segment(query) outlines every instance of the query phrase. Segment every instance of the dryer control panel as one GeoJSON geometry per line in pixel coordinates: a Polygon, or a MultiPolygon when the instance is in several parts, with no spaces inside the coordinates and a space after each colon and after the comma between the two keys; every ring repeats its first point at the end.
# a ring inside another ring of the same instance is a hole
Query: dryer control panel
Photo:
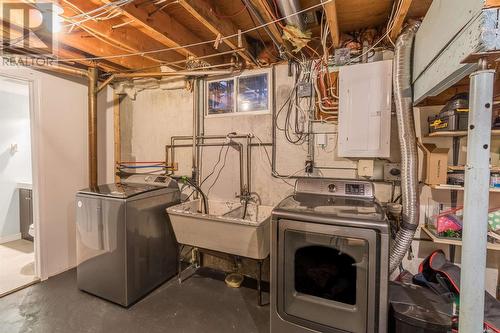
{"type": "Polygon", "coordinates": [[[343,180],[323,178],[301,178],[296,181],[295,188],[295,194],[299,194],[301,193],[306,194],[342,196],[374,198],[374,185],[370,182],[354,180],[343,180]]]}

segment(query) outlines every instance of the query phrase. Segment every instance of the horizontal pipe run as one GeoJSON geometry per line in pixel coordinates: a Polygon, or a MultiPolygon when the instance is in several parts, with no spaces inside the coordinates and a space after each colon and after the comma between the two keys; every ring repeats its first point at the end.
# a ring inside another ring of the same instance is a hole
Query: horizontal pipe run
{"type": "Polygon", "coordinates": [[[64,74],[81,77],[85,78],[89,78],[88,72],[86,70],[74,68],[58,65],[47,65],[45,66],[34,66],[34,68],[38,69],[47,70],[64,74]]]}
{"type": "MultiPolygon", "coordinates": [[[[134,79],[143,78],[159,78],[168,76],[171,77],[201,76],[214,75],[232,75],[234,72],[234,70],[201,70],[197,71],[185,71],[163,72],[141,72],[119,73],[113,74],[109,77],[97,88],[99,92],[116,79],[125,78],[130,78],[134,79]]],[[[212,67],[217,67],[230,64],[224,64],[222,65],[215,65],[212,67]]]]}
{"type": "Polygon", "coordinates": [[[119,73],[112,75],[116,78],[147,78],[153,77],[176,76],[195,76],[218,75],[230,75],[235,72],[232,70],[221,70],[205,71],[199,70],[201,71],[187,71],[165,72],[150,72],[128,73],[119,73]]]}

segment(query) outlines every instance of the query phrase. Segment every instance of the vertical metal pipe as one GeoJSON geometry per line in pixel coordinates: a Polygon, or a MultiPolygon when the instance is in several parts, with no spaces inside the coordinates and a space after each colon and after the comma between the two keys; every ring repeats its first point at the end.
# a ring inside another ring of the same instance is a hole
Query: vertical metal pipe
{"type": "Polygon", "coordinates": [[[88,72],[88,136],[89,168],[89,186],[92,188],[98,186],[98,178],[97,141],[97,97],[98,69],[95,67],[89,67],[88,72]]]}
{"type": "Polygon", "coordinates": [[[193,117],[192,140],[192,181],[197,183],[198,175],[198,165],[197,144],[198,121],[199,99],[199,93],[200,93],[198,84],[198,80],[195,80],[193,87],[193,117]]]}
{"type": "MultiPolygon", "coordinates": [[[[204,133],[204,125],[205,103],[205,92],[206,94],[205,85],[205,81],[202,77],[198,79],[199,86],[198,103],[199,103],[198,116],[198,126],[197,135],[200,139],[198,143],[203,143],[206,141],[203,139],[204,133]]],[[[202,178],[203,163],[202,154],[202,147],[198,145],[197,153],[198,157],[198,184],[201,184],[202,178]]]]}
{"type": "Polygon", "coordinates": [[[489,168],[490,152],[493,89],[495,70],[480,70],[470,75],[470,103],[467,160],[465,175],[464,213],[461,276],[459,327],[459,332],[482,332],[484,315],[484,296],[487,244],[487,228],[489,197],[489,182],[490,172],[489,168]]]}

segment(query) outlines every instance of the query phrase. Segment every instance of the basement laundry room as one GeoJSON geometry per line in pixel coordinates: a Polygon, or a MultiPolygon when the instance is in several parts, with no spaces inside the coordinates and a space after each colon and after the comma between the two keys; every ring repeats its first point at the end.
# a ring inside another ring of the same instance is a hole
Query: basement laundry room
{"type": "Polygon", "coordinates": [[[123,333],[147,332],[224,333],[419,333],[423,332],[500,333],[500,0],[1,0],[0,129],[0,332],[123,333]]]}

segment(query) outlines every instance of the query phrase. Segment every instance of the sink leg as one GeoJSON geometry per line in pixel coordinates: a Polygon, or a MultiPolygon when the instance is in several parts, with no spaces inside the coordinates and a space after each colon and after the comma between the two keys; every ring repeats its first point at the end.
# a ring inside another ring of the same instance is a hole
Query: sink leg
{"type": "Polygon", "coordinates": [[[259,260],[258,263],[258,276],[257,281],[258,299],[258,305],[260,306],[264,305],[262,303],[262,290],[261,286],[262,274],[262,260],[259,260]]]}
{"type": "Polygon", "coordinates": [[[178,265],[177,270],[178,280],[179,284],[182,283],[181,275],[182,269],[182,252],[184,247],[183,245],[179,245],[178,260],[178,265]]]}

